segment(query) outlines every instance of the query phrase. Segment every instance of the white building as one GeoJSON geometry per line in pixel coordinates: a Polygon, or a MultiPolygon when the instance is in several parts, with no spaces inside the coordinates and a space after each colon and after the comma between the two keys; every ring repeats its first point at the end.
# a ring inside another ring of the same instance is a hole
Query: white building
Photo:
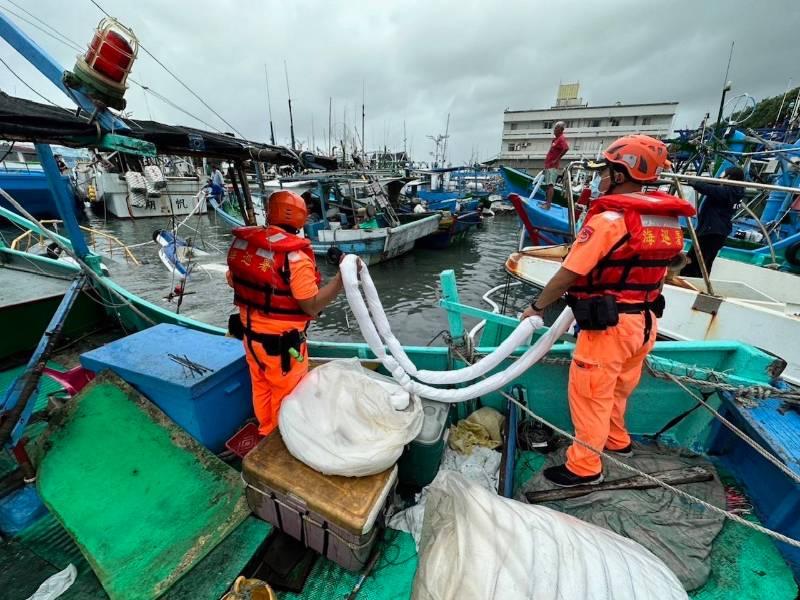
{"type": "Polygon", "coordinates": [[[502,136],[502,146],[496,163],[517,168],[541,168],[553,137],[552,129],[555,122],[564,121],[566,125],[565,133],[571,148],[562,162],[594,157],[613,140],[627,134],[640,133],[660,138],[670,135],[678,102],[669,102],[625,105],[621,103],[605,106],[590,106],[578,97],[579,83],[560,85],[556,105],[550,108],[535,110],[505,111],[502,136]]]}

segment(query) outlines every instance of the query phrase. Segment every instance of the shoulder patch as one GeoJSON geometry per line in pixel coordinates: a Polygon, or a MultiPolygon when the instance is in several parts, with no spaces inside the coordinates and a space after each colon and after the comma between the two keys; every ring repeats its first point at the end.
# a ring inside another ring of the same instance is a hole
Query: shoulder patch
{"type": "Polygon", "coordinates": [[[297,262],[303,260],[303,258],[307,256],[303,253],[299,251],[293,251],[288,254],[288,258],[289,262],[297,262]]]}
{"type": "Polygon", "coordinates": [[[580,243],[588,241],[594,232],[593,228],[589,226],[584,226],[579,232],[576,238],[576,242],[580,243]]]}
{"type": "Polygon", "coordinates": [[[602,217],[607,220],[610,221],[615,221],[621,218],[622,218],[622,214],[618,212],[614,211],[606,211],[602,213],[602,217]]]}

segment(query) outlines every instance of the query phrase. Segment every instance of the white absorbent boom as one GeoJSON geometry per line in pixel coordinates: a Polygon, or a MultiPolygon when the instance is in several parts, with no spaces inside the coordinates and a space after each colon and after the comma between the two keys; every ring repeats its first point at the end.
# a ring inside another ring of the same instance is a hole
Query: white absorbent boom
{"type": "Polygon", "coordinates": [[[541,317],[530,317],[521,321],[512,334],[491,353],[472,365],[452,371],[418,370],[409,358],[393,333],[367,267],[362,263],[360,271],[358,267],[360,260],[356,255],[346,255],[340,266],[346,295],[364,338],[372,351],[391,375],[407,392],[437,401],[454,403],[476,398],[502,388],[511,383],[547,354],[553,345],[569,328],[574,320],[571,309],[566,308],[545,334],[518,359],[505,369],[468,386],[459,388],[437,388],[426,384],[442,385],[467,383],[484,376],[498,366],[531,337],[532,333],[543,326],[541,317]]]}

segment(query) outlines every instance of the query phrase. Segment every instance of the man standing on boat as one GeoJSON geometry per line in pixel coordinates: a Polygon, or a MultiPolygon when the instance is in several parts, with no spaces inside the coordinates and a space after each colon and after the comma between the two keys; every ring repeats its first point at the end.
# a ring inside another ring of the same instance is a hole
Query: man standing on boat
{"type": "Polygon", "coordinates": [[[305,334],[309,324],[344,288],[340,272],[325,286],[319,287],[321,279],[309,240],[297,235],[307,219],[306,203],[297,193],[281,189],[269,197],[267,226],[240,227],[233,230],[234,239],[227,256],[229,284],[234,288],[234,302],[239,308],[239,315],[233,317],[229,328],[234,335],[242,337],[252,382],[254,410],[259,423],[259,433],[266,437],[277,425],[280,405],[285,396],[291,392],[308,371],[308,354],[305,334]]]}
{"type": "Polygon", "coordinates": [[[569,145],[565,135],[564,136],[565,124],[562,120],[555,123],[553,130],[554,137],[545,158],[544,165],[543,185],[546,191],[546,200],[544,206],[544,210],[549,210],[551,206],[555,183],[560,173],[560,162],[562,157],[566,154],[569,149],[569,145]]]}
{"type": "MultiPolygon", "coordinates": [[[[732,232],[732,221],[736,207],[741,201],[744,196],[744,188],[723,185],[695,182],[691,184],[696,192],[705,196],[699,208],[696,229],[700,253],[695,248],[692,253],[692,262],[683,270],[682,275],[692,277],[702,277],[699,261],[703,260],[708,274],[710,275],[714,260],[724,245],[727,238],[732,232]]],[[[744,171],[738,167],[730,167],[723,175],[724,179],[740,181],[744,180],[744,171]]]]}
{"type": "Polygon", "coordinates": [[[224,177],[220,169],[219,163],[212,165],[211,188],[211,194],[217,201],[220,205],[222,203],[222,199],[225,189],[224,177]]]}
{"type": "Polygon", "coordinates": [[[587,165],[599,173],[601,195],[593,203],[564,263],[522,317],[542,315],[545,308],[566,294],[580,328],[569,373],[568,393],[571,416],[577,440],[567,451],[565,464],[545,469],[544,476],[555,485],[566,487],[602,482],[603,477],[600,457],[593,449],[631,456],[632,446],[624,418],[628,398],[638,384],[644,361],[655,343],[657,329],[656,318],[660,317],[664,306],[660,291],[670,263],[682,250],[684,244],[678,217],[694,215],[694,208],[685,200],[657,191],[643,191],[643,185],[656,181],[663,168],[668,165],[666,146],[660,141],[644,135],[631,135],[616,140],[603,154],[603,160],[587,165]]]}

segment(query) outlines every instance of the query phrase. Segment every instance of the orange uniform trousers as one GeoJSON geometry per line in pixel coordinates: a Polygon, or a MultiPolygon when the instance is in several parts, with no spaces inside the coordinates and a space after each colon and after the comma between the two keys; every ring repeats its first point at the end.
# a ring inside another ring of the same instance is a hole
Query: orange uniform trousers
{"type": "Polygon", "coordinates": [[[252,384],[252,392],[254,411],[259,423],[259,433],[265,437],[277,427],[279,410],[283,399],[293,390],[308,371],[309,367],[307,343],[302,343],[301,350],[304,359],[301,363],[292,357],[290,364],[290,369],[286,374],[282,373],[280,356],[271,356],[267,355],[262,345],[256,342],[249,343],[246,333],[243,341],[252,384]]]}
{"type": "MultiPolygon", "coordinates": [[[[628,398],[640,380],[643,364],[655,341],[657,325],[656,317],[652,315],[652,325],[649,338],[644,340],[645,318],[643,313],[619,314],[619,324],[602,331],[580,330],[570,368],[568,391],[570,411],[576,438],[596,449],[619,450],[629,445],[631,440],[625,425],[625,414],[628,398]]],[[[568,450],[566,463],[568,470],[579,476],[590,476],[602,472],[601,459],[597,454],[574,442],[568,450]]]]}

